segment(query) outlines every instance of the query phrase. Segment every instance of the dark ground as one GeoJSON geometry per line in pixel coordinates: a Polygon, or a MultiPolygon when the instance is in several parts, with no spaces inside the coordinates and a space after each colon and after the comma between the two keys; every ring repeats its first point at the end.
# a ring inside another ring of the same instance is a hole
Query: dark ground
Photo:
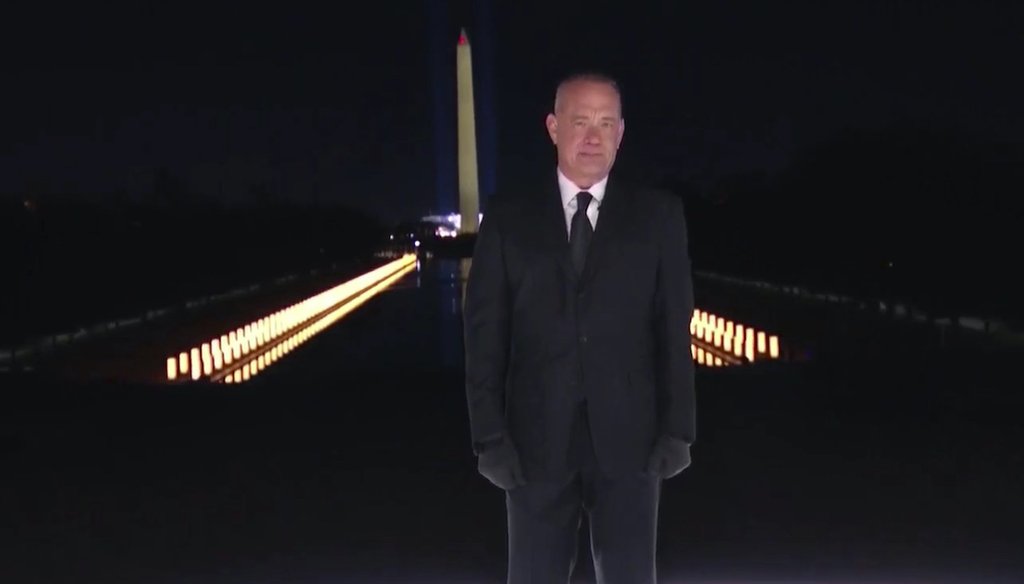
{"type": "MultiPolygon", "coordinates": [[[[43,375],[4,378],[0,416],[0,582],[147,582],[168,583],[503,582],[506,555],[504,495],[474,471],[462,384],[457,282],[429,262],[400,286],[382,294],[245,385],[177,387],[56,382],[43,375]]],[[[1010,583],[1024,578],[1024,470],[1018,349],[991,347],[974,338],[953,335],[941,347],[930,330],[898,326],[836,311],[815,311],[749,291],[716,289],[698,282],[698,306],[769,327],[808,350],[810,361],[698,370],[698,438],[692,467],[663,485],[658,569],[663,582],[1010,583]]],[[[589,552],[581,548],[577,581],[594,581],[589,552]]]]}

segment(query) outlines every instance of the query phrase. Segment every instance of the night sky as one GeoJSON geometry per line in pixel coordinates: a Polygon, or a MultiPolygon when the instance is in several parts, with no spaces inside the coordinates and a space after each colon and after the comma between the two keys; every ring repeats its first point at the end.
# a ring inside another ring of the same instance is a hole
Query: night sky
{"type": "Polygon", "coordinates": [[[235,204],[245,204],[259,185],[285,200],[354,205],[389,221],[435,211],[454,200],[454,51],[460,25],[468,27],[476,65],[482,190],[487,194],[498,184],[520,185],[551,170],[554,156],[543,127],[558,77],[573,69],[596,68],[617,76],[623,85],[626,129],[618,170],[642,180],[719,175],[754,169],[781,170],[797,152],[843,128],[874,128],[908,118],[961,129],[995,139],[1020,141],[1024,136],[1020,105],[1024,100],[1019,74],[1023,9],[1019,2],[943,1],[758,2],[489,2],[465,0],[461,2],[360,3],[315,11],[289,4],[223,7],[66,5],[45,2],[7,13],[0,41],[4,75],[0,151],[0,194],[60,193],[103,198],[118,191],[141,201],[152,195],[155,170],[164,168],[195,192],[235,204]]]}

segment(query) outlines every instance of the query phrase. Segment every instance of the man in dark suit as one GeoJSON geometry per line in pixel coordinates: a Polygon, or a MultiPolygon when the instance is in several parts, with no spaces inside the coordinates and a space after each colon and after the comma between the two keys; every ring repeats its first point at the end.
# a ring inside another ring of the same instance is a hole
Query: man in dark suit
{"type": "Polygon", "coordinates": [[[576,564],[578,535],[583,513],[587,513],[597,581],[606,584],[655,583],[658,506],[662,480],[676,475],[690,464],[689,446],[695,441],[694,368],[688,331],[694,304],[686,223],[681,199],[667,194],[625,186],[609,176],[624,133],[620,91],[614,79],[586,73],[567,78],[557,88],[554,109],[545,122],[557,152],[557,168],[549,182],[534,191],[495,196],[481,223],[466,286],[464,305],[466,384],[472,443],[481,474],[506,492],[509,539],[508,583],[567,583],[576,564]]]}

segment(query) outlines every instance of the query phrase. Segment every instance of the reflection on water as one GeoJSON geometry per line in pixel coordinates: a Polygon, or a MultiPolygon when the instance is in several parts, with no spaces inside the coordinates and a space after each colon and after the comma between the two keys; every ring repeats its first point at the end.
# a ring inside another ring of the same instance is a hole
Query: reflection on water
{"type": "Polygon", "coordinates": [[[461,298],[465,299],[466,282],[467,284],[469,272],[472,264],[472,258],[466,258],[461,260],[460,261],[460,279],[462,287],[462,291],[461,298]]]}

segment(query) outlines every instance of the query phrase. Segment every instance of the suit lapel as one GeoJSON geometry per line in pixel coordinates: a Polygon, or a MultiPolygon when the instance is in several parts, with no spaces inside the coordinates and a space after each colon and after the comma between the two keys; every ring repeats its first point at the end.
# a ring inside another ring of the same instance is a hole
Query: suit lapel
{"type": "Polygon", "coordinates": [[[540,205],[541,213],[538,227],[538,235],[541,242],[555,251],[558,265],[565,278],[575,281],[577,277],[572,262],[571,253],[565,219],[565,213],[562,205],[560,192],[557,181],[552,181],[541,193],[542,200],[540,205]]]}
{"type": "Polygon", "coordinates": [[[586,260],[580,282],[581,286],[586,286],[589,282],[613,245],[625,218],[626,206],[625,194],[609,179],[601,205],[595,230],[588,251],[586,260]]]}

